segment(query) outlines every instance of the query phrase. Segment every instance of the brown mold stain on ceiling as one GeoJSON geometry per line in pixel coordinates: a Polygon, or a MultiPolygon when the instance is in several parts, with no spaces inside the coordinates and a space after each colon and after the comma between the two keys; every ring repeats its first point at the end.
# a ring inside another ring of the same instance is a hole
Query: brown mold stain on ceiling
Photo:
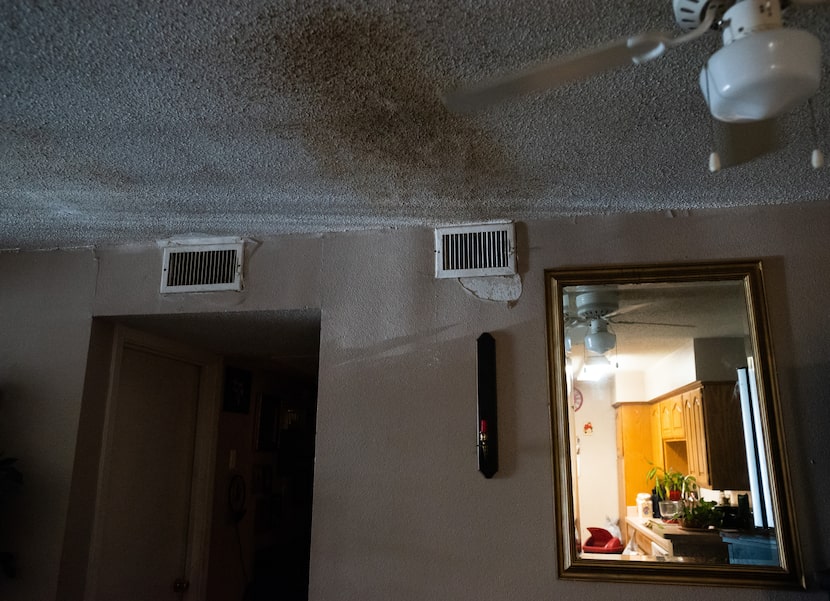
{"type": "Polygon", "coordinates": [[[494,135],[467,117],[449,112],[439,97],[440,84],[429,73],[423,58],[425,52],[416,38],[403,26],[402,21],[380,12],[350,10],[343,7],[328,7],[292,18],[280,5],[267,9],[234,40],[233,55],[247,57],[241,83],[249,100],[266,106],[276,98],[287,94],[297,100],[297,120],[304,145],[313,157],[321,174],[354,187],[360,194],[379,204],[427,192],[441,199],[485,200],[527,179],[494,135]]]}

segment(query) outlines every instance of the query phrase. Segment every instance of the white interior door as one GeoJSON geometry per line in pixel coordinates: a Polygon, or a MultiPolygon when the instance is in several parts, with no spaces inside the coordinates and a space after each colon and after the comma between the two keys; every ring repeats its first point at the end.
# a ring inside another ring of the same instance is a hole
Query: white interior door
{"type": "Polygon", "coordinates": [[[95,523],[87,586],[87,600],[153,601],[182,598],[202,599],[209,518],[211,469],[215,437],[217,361],[215,357],[134,332],[119,330],[114,347],[112,376],[106,416],[95,523]],[[173,589],[178,579],[180,588],[188,590],[182,596],[173,589]]]}

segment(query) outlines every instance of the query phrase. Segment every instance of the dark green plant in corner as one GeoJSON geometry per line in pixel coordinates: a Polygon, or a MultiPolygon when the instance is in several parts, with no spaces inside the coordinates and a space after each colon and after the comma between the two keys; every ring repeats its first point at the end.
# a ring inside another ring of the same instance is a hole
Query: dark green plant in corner
{"type": "Polygon", "coordinates": [[[681,526],[687,528],[701,529],[716,528],[720,527],[723,519],[723,514],[719,511],[715,509],[717,503],[713,501],[707,501],[701,500],[686,503],[680,515],[679,520],[681,526]]]}
{"type": "MultiPolygon", "coordinates": [[[[23,484],[23,478],[22,474],[15,466],[17,459],[13,457],[6,457],[0,452],[0,521],[2,518],[2,503],[14,492],[23,484]]],[[[9,577],[14,577],[15,573],[14,564],[14,555],[10,552],[4,551],[0,551],[0,569],[9,577]]]]}

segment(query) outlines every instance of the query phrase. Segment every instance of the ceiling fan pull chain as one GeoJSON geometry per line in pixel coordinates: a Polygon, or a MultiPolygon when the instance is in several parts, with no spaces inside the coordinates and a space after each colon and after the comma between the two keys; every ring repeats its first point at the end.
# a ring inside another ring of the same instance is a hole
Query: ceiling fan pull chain
{"type": "Polygon", "coordinates": [[[808,101],[808,105],[810,111],[814,142],[815,146],[811,154],[811,164],[814,169],[818,169],[824,167],[824,156],[819,147],[819,130],[817,122],[814,100],[812,96],[808,101]]]}

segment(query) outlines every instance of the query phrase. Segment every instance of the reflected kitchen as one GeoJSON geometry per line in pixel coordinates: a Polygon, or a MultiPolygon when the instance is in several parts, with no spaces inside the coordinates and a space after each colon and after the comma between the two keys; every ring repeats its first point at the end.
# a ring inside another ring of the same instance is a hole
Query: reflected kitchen
{"type": "Polygon", "coordinates": [[[580,557],[626,561],[645,561],[780,566],[780,561],[759,411],[754,352],[742,282],[724,281],[675,284],[627,284],[572,286],[564,288],[563,298],[575,525],[580,557]]]}

